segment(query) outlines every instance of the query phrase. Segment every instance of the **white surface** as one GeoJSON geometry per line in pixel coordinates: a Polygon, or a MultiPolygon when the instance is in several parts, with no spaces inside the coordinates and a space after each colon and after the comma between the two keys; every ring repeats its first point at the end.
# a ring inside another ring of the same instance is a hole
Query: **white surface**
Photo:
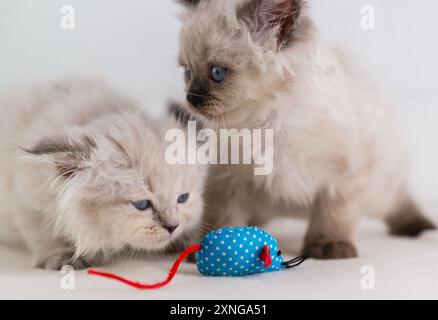
{"type": "MultiPolygon", "coordinates": [[[[4,263],[0,267],[0,298],[52,299],[242,299],[422,299],[438,298],[438,260],[437,256],[438,236],[437,232],[425,234],[421,239],[413,240],[387,237],[380,224],[368,223],[362,229],[359,236],[360,258],[341,261],[308,261],[297,269],[242,278],[214,278],[204,277],[198,274],[194,264],[184,264],[173,282],[167,287],[154,291],[140,291],[106,279],[92,277],[81,271],[75,274],[75,290],[70,291],[62,290],[60,286],[63,274],[48,271],[30,270],[28,255],[10,248],[0,248],[0,258],[4,263]],[[362,290],[361,283],[363,276],[361,270],[364,265],[374,266],[376,278],[375,290],[362,290]]],[[[143,280],[150,283],[164,280],[174,259],[170,257],[157,260],[131,262],[106,269],[129,277],[134,280],[143,280]]],[[[303,225],[287,222],[273,226],[283,247],[288,252],[295,252],[299,246],[303,232],[303,225]]]]}
{"type": "MultiPolygon", "coordinates": [[[[67,74],[101,74],[107,76],[116,86],[125,90],[144,103],[149,112],[159,115],[169,97],[180,97],[182,79],[176,63],[178,23],[175,17],[176,7],[171,0],[38,0],[0,0],[0,92],[18,84],[61,77],[67,74]],[[62,31],[59,26],[61,5],[72,4],[76,7],[77,27],[76,31],[62,31]]],[[[347,261],[309,261],[297,270],[240,279],[213,279],[199,276],[192,265],[185,265],[169,288],[151,292],[140,292],[106,280],[90,277],[82,273],[76,273],[76,291],[64,291],[60,289],[61,273],[31,270],[28,253],[6,247],[0,247],[0,298],[121,298],[125,299],[229,298],[234,299],[285,298],[438,298],[438,233],[430,233],[417,240],[393,238],[386,235],[380,223],[366,223],[357,237],[361,258],[347,261]],[[376,271],[376,290],[366,291],[360,288],[362,265],[373,265],[376,271]]],[[[368,0],[365,4],[375,4],[377,12],[377,28],[373,31],[363,31],[360,27],[360,9],[364,2],[360,0],[313,0],[312,11],[324,37],[334,43],[348,48],[373,70],[384,88],[399,106],[408,141],[412,151],[411,188],[428,214],[438,221],[438,127],[438,82],[436,78],[438,67],[438,46],[433,34],[438,28],[438,22],[435,18],[438,2],[431,0],[368,0]]],[[[164,278],[174,258],[165,258],[161,261],[132,262],[112,269],[135,279],[153,282],[164,278]]],[[[304,229],[302,223],[290,222],[273,226],[270,230],[279,235],[286,252],[294,254],[300,245],[304,229]]]]}

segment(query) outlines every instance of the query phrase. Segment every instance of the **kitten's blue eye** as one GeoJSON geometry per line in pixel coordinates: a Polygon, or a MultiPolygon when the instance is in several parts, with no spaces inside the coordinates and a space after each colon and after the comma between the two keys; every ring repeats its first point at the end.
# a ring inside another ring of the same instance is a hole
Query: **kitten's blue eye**
{"type": "Polygon", "coordinates": [[[211,76],[213,81],[217,83],[222,83],[225,79],[226,76],[228,72],[228,69],[220,66],[213,66],[211,70],[211,76]]]}
{"type": "Polygon", "coordinates": [[[185,194],[183,194],[178,197],[177,201],[179,204],[183,204],[183,203],[187,202],[188,198],[189,198],[189,194],[187,193],[185,194]]]}
{"type": "Polygon", "coordinates": [[[151,206],[151,202],[148,200],[141,200],[139,201],[133,201],[131,202],[134,207],[138,210],[140,211],[144,211],[150,208],[151,206]]]}

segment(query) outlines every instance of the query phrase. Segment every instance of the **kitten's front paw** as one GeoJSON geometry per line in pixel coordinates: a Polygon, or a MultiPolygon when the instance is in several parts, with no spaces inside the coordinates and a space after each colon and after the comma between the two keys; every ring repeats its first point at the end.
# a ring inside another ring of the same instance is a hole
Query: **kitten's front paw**
{"type": "Polygon", "coordinates": [[[194,253],[190,254],[186,260],[188,263],[195,264],[197,263],[196,255],[197,254],[194,253]]]}
{"type": "Polygon", "coordinates": [[[345,241],[326,241],[328,242],[316,243],[305,246],[303,252],[308,255],[312,258],[319,259],[343,259],[354,258],[358,256],[357,250],[353,244],[349,242],[345,241]]]}
{"type": "Polygon", "coordinates": [[[57,271],[62,269],[63,267],[68,265],[72,267],[76,270],[86,269],[92,266],[85,258],[80,258],[73,260],[73,252],[62,252],[58,253],[52,255],[47,258],[40,260],[36,263],[36,267],[40,269],[49,270],[53,270],[57,271]]]}

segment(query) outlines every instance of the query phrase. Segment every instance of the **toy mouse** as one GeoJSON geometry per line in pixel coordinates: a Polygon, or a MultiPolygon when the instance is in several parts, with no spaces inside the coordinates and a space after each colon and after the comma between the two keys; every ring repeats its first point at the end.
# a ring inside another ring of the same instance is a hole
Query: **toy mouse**
{"type": "Polygon", "coordinates": [[[285,261],[281,254],[276,239],[271,235],[265,231],[257,227],[236,227],[216,230],[206,235],[198,245],[191,246],[180,255],[172,267],[166,280],[162,282],[154,284],[146,284],[129,280],[113,274],[92,270],[87,271],[89,274],[96,275],[120,281],[128,285],[141,289],[155,289],[163,287],[172,281],[181,263],[192,253],[196,253],[197,268],[200,273],[207,276],[228,277],[246,276],[256,274],[282,270],[297,267],[307,259],[307,256],[302,256],[289,261],[285,261]]]}

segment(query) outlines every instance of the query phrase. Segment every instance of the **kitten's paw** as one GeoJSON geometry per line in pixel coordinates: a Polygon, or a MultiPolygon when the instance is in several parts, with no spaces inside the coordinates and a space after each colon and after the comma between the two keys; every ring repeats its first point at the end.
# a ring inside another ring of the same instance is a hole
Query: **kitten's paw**
{"type": "Polygon", "coordinates": [[[197,262],[196,255],[196,253],[193,253],[189,255],[186,261],[189,263],[194,264],[198,263],[197,262]]]}
{"type": "Polygon", "coordinates": [[[358,256],[357,250],[353,244],[349,242],[345,241],[326,241],[328,242],[316,243],[308,245],[304,248],[303,252],[308,255],[312,258],[319,259],[343,259],[354,258],[358,256]]]}
{"type": "Polygon", "coordinates": [[[47,270],[53,270],[57,271],[62,269],[65,266],[70,266],[77,270],[87,269],[87,268],[91,267],[91,263],[84,258],[81,257],[77,259],[73,260],[73,252],[63,252],[57,253],[52,255],[47,258],[39,260],[36,264],[36,268],[47,270]]]}
{"type": "Polygon", "coordinates": [[[388,220],[388,224],[390,229],[390,234],[394,236],[415,237],[419,236],[426,231],[430,231],[437,230],[437,228],[434,223],[427,218],[421,215],[417,215],[412,217],[400,217],[397,219],[388,220]]]}
{"type": "Polygon", "coordinates": [[[415,201],[414,201],[408,197],[400,203],[399,207],[394,214],[389,215],[386,219],[391,235],[399,236],[416,237],[422,234],[423,232],[437,229],[436,225],[424,215],[418,206],[415,201]]]}

